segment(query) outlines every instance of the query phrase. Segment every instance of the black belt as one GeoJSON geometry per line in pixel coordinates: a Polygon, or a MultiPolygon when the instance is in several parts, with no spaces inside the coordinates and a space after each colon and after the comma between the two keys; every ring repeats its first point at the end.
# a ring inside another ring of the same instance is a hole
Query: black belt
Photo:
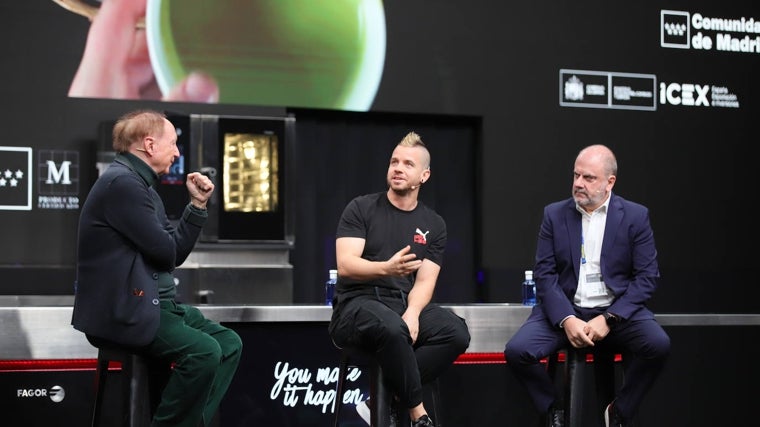
{"type": "Polygon", "coordinates": [[[341,288],[338,289],[339,293],[346,299],[348,299],[359,296],[368,296],[373,295],[378,298],[384,297],[401,298],[405,303],[408,292],[398,289],[393,289],[384,287],[356,284],[352,284],[349,289],[341,288]]]}
{"type": "Polygon", "coordinates": [[[405,297],[406,292],[398,289],[394,289],[383,287],[378,286],[374,286],[370,288],[370,293],[374,293],[377,296],[388,296],[405,297]]]}

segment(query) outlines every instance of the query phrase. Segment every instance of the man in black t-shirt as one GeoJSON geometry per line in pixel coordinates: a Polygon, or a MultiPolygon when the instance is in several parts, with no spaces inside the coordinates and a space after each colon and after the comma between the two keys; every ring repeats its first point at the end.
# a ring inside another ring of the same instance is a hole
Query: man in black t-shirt
{"type": "Polygon", "coordinates": [[[329,331],[333,340],[338,347],[358,347],[374,355],[383,370],[385,383],[395,394],[400,405],[408,410],[413,427],[430,427],[434,425],[423,404],[422,385],[436,379],[468,348],[470,337],[465,321],[450,311],[430,302],[441,267],[447,238],[445,221],[434,211],[418,200],[420,186],[430,178],[430,154],[418,134],[411,132],[394,148],[387,171],[388,191],[356,197],[346,207],[339,221],[336,236],[336,252],[338,279],[329,331]]]}

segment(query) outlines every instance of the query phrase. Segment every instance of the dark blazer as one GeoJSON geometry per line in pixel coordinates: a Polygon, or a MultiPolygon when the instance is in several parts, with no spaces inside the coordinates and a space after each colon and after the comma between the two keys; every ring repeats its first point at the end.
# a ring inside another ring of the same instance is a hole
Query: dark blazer
{"type": "MultiPolygon", "coordinates": [[[[646,306],[647,301],[651,298],[658,284],[659,274],[654,236],[649,219],[648,208],[627,200],[612,193],[609,204],[601,253],[601,269],[604,282],[616,297],[608,310],[624,319],[637,319],[654,318],[653,314],[646,306]]],[[[541,310],[534,310],[531,316],[541,316],[541,311],[553,325],[557,325],[566,317],[574,313],[572,302],[578,283],[581,254],[582,216],[576,209],[574,200],[570,198],[545,207],[537,244],[536,261],[534,274],[541,310]]]]}
{"type": "Polygon", "coordinates": [[[187,258],[194,246],[207,217],[201,211],[188,206],[175,229],[167,218],[161,198],[144,178],[137,173],[128,159],[119,155],[93,186],[82,208],[79,223],[77,277],[72,323],[74,328],[94,337],[101,338],[128,346],[140,346],[148,344],[155,336],[160,321],[158,283],[159,274],[171,272],[187,258]]]}

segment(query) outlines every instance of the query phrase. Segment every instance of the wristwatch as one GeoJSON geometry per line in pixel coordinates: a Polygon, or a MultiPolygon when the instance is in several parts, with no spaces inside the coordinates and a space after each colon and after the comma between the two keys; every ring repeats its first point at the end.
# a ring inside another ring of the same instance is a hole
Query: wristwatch
{"type": "Polygon", "coordinates": [[[618,323],[619,319],[617,316],[609,312],[604,312],[603,315],[605,319],[608,326],[611,326],[618,323]]]}

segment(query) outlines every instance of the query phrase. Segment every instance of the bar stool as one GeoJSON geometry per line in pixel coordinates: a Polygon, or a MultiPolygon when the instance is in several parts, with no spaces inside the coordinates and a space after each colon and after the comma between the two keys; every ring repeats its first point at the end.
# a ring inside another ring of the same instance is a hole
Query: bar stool
{"type": "Polygon", "coordinates": [[[603,424],[602,416],[605,406],[614,399],[616,378],[615,365],[617,354],[606,351],[597,351],[593,348],[579,349],[572,347],[561,350],[549,357],[547,363],[548,372],[553,379],[557,380],[556,371],[560,358],[564,355],[565,362],[564,371],[561,380],[565,422],[565,427],[580,427],[589,423],[582,423],[585,393],[583,389],[589,374],[593,373],[596,393],[595,425],[603,424]],[[590,371],[589,363],[593,363],[593,372],[590,371]]]}
{"type": "Polygon", "coordinates": [[[168,379],[170,367],[165,364],[131,352],[125,349],[109,347],[99,347],[98,354],[95,383],[96,393],[92,417],[92,427],[146,427],[150,426],[153,414],[160,400],[160,395],[168,379]],[[113,379],[109,366],[110,362],[121,362],[121,388],[108,387],[108,383],[113,379]],[[121,402],[119,417],[113,417],[111,413],[103,409],[107,402],[121,402]]]}
{"type": "MultiPolygon", "coordinates": [[[[394,403],[394,398],[390,391],[384,384],[382,368],[378,365],[373,355],[357,348],[342,348],[335,399],[335,413],[333,427],[338,427],[340,418],[340,411],[342,407],[342,399],[345,389],[345,383],[350,366],[358,365],[369,366],[369,379],[370,399],[369,403],[370,415],[370,427],[386,427],[391,425],[391,407],[394,403]]],[[[440,405],[440,391],[438,378],[430,383],[423,385],[423,397],[429,414],[439,427],[443,426],[437,410],[440,405]]],[[[411,424],[407,410],[399,410],[397,422],[401,426],[411,424]]]]}
{"type": "Polygon", "coordinates": [[[338,427],[339,423],[343,395],[345,388],[345,384],[349,366],[356,365],[362,365],[369,366],[370,374],[369,378],[370,396],[370,427],[386,427],[390,425],[390,404],[393,398],[384,383],[382,368],[378,365],[374,356],[358,348],[342,348],[335,399],[335,406],[333,427],[338,427]]]}

